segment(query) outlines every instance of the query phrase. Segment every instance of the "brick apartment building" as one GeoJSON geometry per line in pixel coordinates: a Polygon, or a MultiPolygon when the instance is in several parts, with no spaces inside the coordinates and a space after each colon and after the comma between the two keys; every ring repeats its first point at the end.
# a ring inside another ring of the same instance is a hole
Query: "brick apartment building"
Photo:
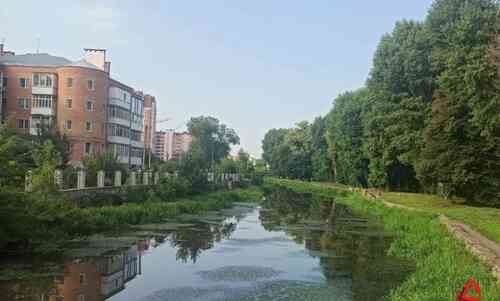
{"type": "Polygon", "coordinates": [[[182,154],[188,151],[192,141],[192,137],[188,132],[177,133],[173,130],[168,130],[166,131],[162,131],[156,132],[155,153],[156,156],[165,161],[175,159],[179,157],[182,154]]]}
{"type": "MultiPolygon", "coordinates": [[[[71,163],[79,164],[85,156],[98,153],[105,150],[113,152],[118,158],[120,162],[132,166],[142,166],[145,143],[144,104],[145,100],[154,98],[112,78],[110,74],[111,63],[106,59],[106,49],[85,49],[85,54],[82,60],[74,62],[62,57],[53,56],[45,53],[16,55],[12,52],[5,52],[0,44],[0,61],[1,99],[0,112],[3,120],[13,122],[19,133],[36,135],[43,127],[54,127],[61,133],[67,136],[71,144],[71,163]]],[[[155,128],[155,118],[149,118],[146,129],[155,128]]]]}

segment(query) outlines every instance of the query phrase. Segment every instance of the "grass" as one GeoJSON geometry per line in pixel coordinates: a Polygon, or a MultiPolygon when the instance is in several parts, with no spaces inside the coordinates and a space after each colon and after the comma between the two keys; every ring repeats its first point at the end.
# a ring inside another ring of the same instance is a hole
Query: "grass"
{"type": "Polygon", "coordinates": [[[77,209],[85,222],[89,226],[86,230],[87,234],[105,230],[110,230],[129,225],[137,225],[149,223],[165,222],[167,220],[182,214],[197,214],[205,211],[214,210],[218,210],[231,207],[234,202],[258,202],[262,194],[258,188],[252,187],[244,189],[238,189],[231,191],[224,191],[201,194],[176,200],[172,202],[163,202],[151,201],[142,203],[126,204],[119,206],[110,206],[81,209],[77,209]]]}
{"type": "Polygon", "coordinates": [[[457,203],[451,200],[447,200],[435,195],[408,193],[400,193],[391,192],[383,194],[383,199],[387,201],[415,208],[437,214],[443,214],[455,220],[460,221],[469,225],[477,231],[490,239],[500,243],[500,209],[496,208],[468,206],[462,203],[457,203]]]}
{"type": "Polygon", "coordinates": [[[0,200],[11,207],[1,205],[0,216],[0,253],[52,253],[60,251],[60,246],[66,241],[78,237],[83,237],[107,231],[125,230],[132,225],[136,225],[163,222],[182,214],[196,214],[212,210],[218,210],[231,207],[234,202],[259,202],[262,196],[258,188],[252,187],[245,189],[237,189],[230,191],[221,191],[206,193],[165,201],[158,199],[134,203],[126,203],[122,205],[85,208],[79,208],[74,204],[63,199],[45,200],[40,200],[25,196],[25,194],[11,194],[0,200]]]}
{"type": "Polygon", "coordinates": [[[266,185],[283,186],[299,192],[307,192],[323,196],[334,196],[338,202],[347,205],[357,212],[374,216],[382,220],[387,231],[395,233],[397,237],[391,245],[389,253],[395,256],[409,259],[415,262],[416,269],[402,285],[392,291],[387,299],[393,301],[407,300],[422,301],[456,300],[455,293],[460,290],[465,282],[472,277],[481,283],[483,301],[500,301],[500,284],[493,277],[488,268],[466,250],[463,244],[453,238],[439,222],[433,212],[419,212],[387,207],[380,203],[367,201],[359,193],[351,193],[325,184],[267,178],[266,185]]]}

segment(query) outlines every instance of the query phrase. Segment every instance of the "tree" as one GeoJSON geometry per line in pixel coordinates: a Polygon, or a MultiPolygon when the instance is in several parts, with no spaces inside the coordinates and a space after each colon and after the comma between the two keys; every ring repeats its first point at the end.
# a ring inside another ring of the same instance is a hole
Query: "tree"
{"type": "Polygon", "coordinates": [[[65,168],[68,164],[70,160],[71,150],[71,144],[69,140],[66,135],[62,134],[52,125],[50,126],[42,126],[39,130],[37,134],[31,137],[33,142],[38,145],[43,145],[45,142],[50,140],[55,148],[55,150],[59,153],[60,159],[57,163],[59,168],[65,168]]]}
{"type": "Polygon", "coordinates": [[[229,155],[232,145],[239,145],[240,139],[234,129],[228,128],[225,124],[221,124],[219,120],[213,117],[200,116],[200,117],[191,118],[187,125],[188,131],[193,137],[193,139],[197,141],[197,144],[203,154],[203,157],[207,163],[203,167],[208,168],[207,164],[213,161],[217,162],[229,155]]]}
{"type": "Polygon", "coordinates": [[[249,154],[242,148],[238,151],[237,158],[238,172],[242,174],[244,177],[249,178],[252,176],[255,170],[253,162],[249,154]]]}
{"type": "Polygon", "coordinates": [[[311,159],[312,179],[318,181],[326,181],[333,180],[332,162],[328,154],[328,145],[326,137],[326,118],[322,117],[317,117],[311,125],[310,129],[311,139],[311,146],[312,152],[311,159]]]}
{"type": "Polygon", "coordinates": [[[97,186],[97,175],[98,171],[105,171],[105,178],[112,179],[114,176],[115,171],[121,171],[122,175],[126,175],[128,171],[125,165],[119,162],[117,155],[112,152],[108,151],[104,152],[85,157],[83,161],[83,165],[86,171],[86,185],[90,187],[97,186]]]}
{"type": "Polygon", "coordinates": [[[449,0],[439,0],[434,3],[425,22],[431,36],[433,69],[439,74],[437,80],[437,93],[433,104],[432,119],[426,130],[424,156],[419,168],[419,178],[435,190],[438,185],[446,185],[453,195],[465,197],[468,201],[487,203],[500,203],[500,121],[500,83],[496,67],[489,51],[495,40],[500,24],[498,3],[488,0],[469,1],[449,0]]]}
{"type": "Polygon", "coordinates": [[[373,60],[373,66],[367,83],[369,98],[369,103],[364,118],[366,139],[364,149],[370,163],[369,182],[371,186],[380,187],[386,187],[393,190],[405,190],[416,191],[419,187],[416,177],[415,170],[423,144],[423,132],[434,89],[434,80],[435,76],[432,71],[430,59],[431,48],[428,35],[422,23],[411,21],[402,21],[397,23],[392,33],[384,35],[378,47],[373,60]]]}
{"type": "Polygon", "coordinates": [[[6,124],[0,126],[0,187],[6,187],[15,188],[24,187],[24,181],[27,171],[35,167],[35,163],[33,159],[33,145],[27,137],[16,134],[15,130],[9,127],[7,122],[6,124]]]}
{"type": "Polygon", "coordinates": [[[363,117],[366,100],[367,90],[357,90],[359,91],[345,93],[336,98],[334,102],[334,107],[327,116],[327,139],[329,147],[329,151],[334,167],[335,181],[349,185],[366,187],[368,184],[368,161],[363,152],[363,117]]]}
{"type": "Polygon", "coordinates": [[[33,170],[32,188],[35,193],[39,194],[42,198],[47,199],[52,195],[57,192],[58,188],[55,182],[55,178],[54,176],[56,168],[61,159],[60,154],[51,140],[47,140],[45,143],[35,150],[33,157],[37,167],[33,170]]]}
{"type": "Polygon", "coordinates": [[[268,164],[272,173],[277,176],[301,179],[310,179],[312,175],[311,154],[311,137],[310,126],[308,122],[303,121],[297,124],[296,127],[289,129],[272,129],[267,132],[263,141],[263,158],[268,164]]]}
{"type": "Polygon", "coordinates": [[[283,165],[280,158],[283,154],[282,152],[286,149],[282,149],[285,138],[289,130],[287,129],[270,129],[266,134],[262,142],[262,146],[263,152],[262,157],[265,162],[269,165],[271,173],[277,176],[286,176],[286,172],[280,167],[283,165]]]}

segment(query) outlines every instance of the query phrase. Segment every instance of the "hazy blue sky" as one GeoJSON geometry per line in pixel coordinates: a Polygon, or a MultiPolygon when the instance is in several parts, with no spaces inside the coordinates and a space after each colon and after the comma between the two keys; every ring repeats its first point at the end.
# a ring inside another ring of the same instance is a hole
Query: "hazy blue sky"
{"type": "Polygon", "coordinates": [[[269,0],[227,1],[216,0],[204,1],[83,1],[4,1],[0,6],[0,37],[6,38],[6,47],[19,53],[35,52],[37,35],[41,41],[40,51],[76,60],[81,58],[84,48],[107,48],[113,77],[156,96],[159,103],[159,118],[172,117],[172,122],[161,124],[160,128],[175,127],[183,123],[192,116],[209,115],[217,117],[240,134],[241,146],[255,155],[260,155],[261,140],[268,129],[275,127],[289,127],[301,120],[311,120],[316,116],[328,112],[336,95],[344,91],[362,86],[371,67],[372,55],[381,36],[392,29],[395,22],[402,18],[422,20],[432,0],[380,0],[376,1],[358,0],[273,1],[269,0]]]}

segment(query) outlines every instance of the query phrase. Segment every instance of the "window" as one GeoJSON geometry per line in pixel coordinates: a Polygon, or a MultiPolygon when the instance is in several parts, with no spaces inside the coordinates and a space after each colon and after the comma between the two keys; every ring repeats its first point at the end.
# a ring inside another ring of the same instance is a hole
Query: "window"
{"type": "Polygon", "coordinates": [[[32,103],[32,107],[35,108],[51,108],[52,106],[52,102],[53,96],[49,95],[33,95],[32,103]]]}
{"type": "Polygon", "coordinates": [[[33,77],[33,86],[36,87],[49,88],[53,87],[53,75],[49,74],[34,74],[33,77]]]}
{"type": "Polygon", "coordinates": [[[18,101],[18,107],[25,110],[29,108],[29,99],[27,98],[19,98],[18,101]]]}
{"type": "Polygon", "coordinates": [[[141,148],[132,148],[131,151],[131,157],[133,157],[142,158],[143,156],[143,149],[141,148]]]}
{"type": "Polygon", "coordinates": [[[93,127],[92,121],[86,121],[85,124],[85,128],[87,132],[91,132],[93,127]]]}
{"type": "Polygon", "coordinates": [[[128,145],[120,144],[110,144],[110,148],[114,150],[115,155],[122,156],[123,156],[127,157],[129,153],[129,147],[128,145]]]}
{"type": "Polygon", "coordinates": [[[66,83],[68,88],[72,88],[73,86],[73,82],[74,82],[73,78],[67,78],[67,79],[66,83]]]}
{"type": "Polygon", "coordinates": [[[88,80],[87,81],[87,86],[88,90],[93,91],[95,90],[95,80],[90,79],[88,80]]]}
{"type": "Polygon", "coordinates": [[[20,84],[20,87],[23,88],[28,88],[28,84],[29,80],[26,78],[20,78],[19,80],[20,84]]]}
{"type": "Polygon", "coordinates": [[[117,118],[122,119],[129,121],[130,119],[130,111],[126,109],[117,106],[112,105],[108,107],[108,115],[113,118],[117,118]]]}
{"type": "Polygon", "coordinates": [[[72,109],[72,100],[71,98],[67,98],[65,101],[65,107],[68,109],[72,109]]]}
{"type": "Polygon", "coordinates": [[[142,132],[138,131],[131,130],[130,135],[131,140],[138,141],[140,142],[141,140],[142,132]]]}
{"type": "Polygon", "coordinates": [[[72,120],[65,120],[64,124],[64,128],[68,130],[71,130],[72,128],[72,120]]]}
{"type": "Polygon", "coordinates": [[[93,110],[93,103],[91,99],[87,99],[86,104],[86,111],[88,112],[92,112],[93,110]]]}
{"type": "Polygon", "coordinates": [[[79,277],[79,281],[81,285],[85,285],[87,283],[86,278],[86,274],[84,273],[80,273],[79,277]]]}
{"type": "Polygon", "coordinates": [[[17,122],[17,128],[22,129],[29,129],[29,120],[23,119],[18,119],[17,122]]]}
{"type": "Polygon", "coordinates": [[[108,124],[108,134],[111,136],[115,136],[124,137],[128,138],[130,135],[130,129],[127,127],[121,125],[115,124],[108,124]]]}
{"type": "Polygon", "coordinates": [[[85,143],[85,154],[91,154],[92,150],[92,144],[90,143],[85,143]]]}

